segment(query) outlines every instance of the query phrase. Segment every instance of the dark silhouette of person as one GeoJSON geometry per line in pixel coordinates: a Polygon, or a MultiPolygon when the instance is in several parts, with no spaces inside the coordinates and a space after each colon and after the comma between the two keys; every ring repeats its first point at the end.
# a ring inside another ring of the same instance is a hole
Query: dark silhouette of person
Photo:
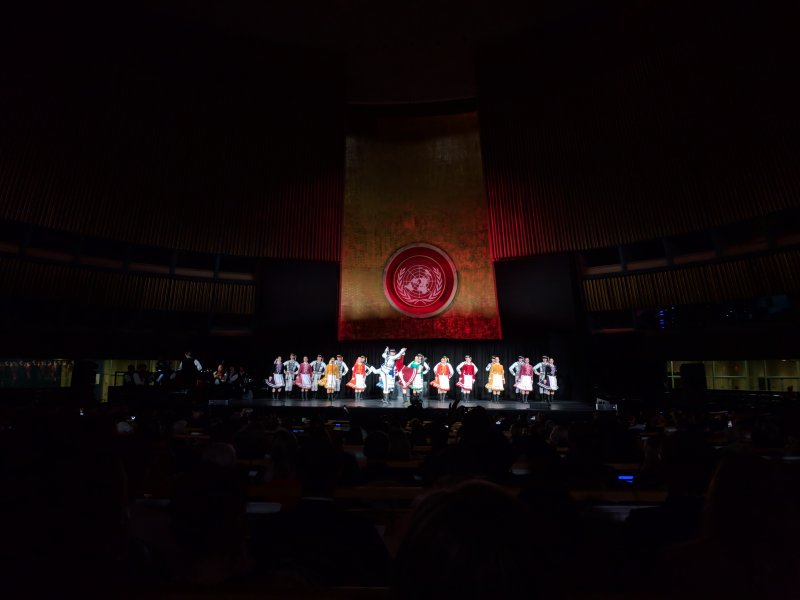
{"type": "Polygon", "coordinates": [[[691,598],[782,598],[795,597],[800,584],[800,548],[796,542],[800,537],[800,479],[796,466],[770,460],[754,455],[729,452],[721,461],[708,487],[702,536],[693,542],[674,546],[666,550],[663,568],[671,573],[667,592],[691,598]]]}
{"type": "Polygon", "coordinates": [[[303,490],[303,497],[294,509],[274,515],[253,526],[252,547],[263,569],[308,585],[339,586],[381,586],[387,583],[390,557],[381,537],[373,524],[338,507],[332,496],[337,477],[338,455],[333,445],[323,438],[309,438],[304,441],[298,456],[298,469],[303,490]]]}
{"type": "Polygon", "coordinates": [[[538,597],[547,594],[554,574],[549,563],[545,540],[538,536],[533,516],[522,503],[497,486],[486,482],[469,481],[456,487],[434,492],[421,501],[412,513],[408,530],[399,547],[392,574],[391,587],[395,598],[422,600],[497,598],[507,600],[538,597]]]}

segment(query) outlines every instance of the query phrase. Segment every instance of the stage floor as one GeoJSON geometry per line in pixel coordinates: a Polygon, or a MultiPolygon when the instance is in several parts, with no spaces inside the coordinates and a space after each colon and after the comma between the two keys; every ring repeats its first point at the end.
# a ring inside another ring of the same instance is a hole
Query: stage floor
{"type": "MultiPolygon", "coordinates": [[[[405,410],[410,406],[401,399],[393,399],[385,403],[380,399],[370,398],[357,401],[352,398],[346,398],[330,401],[326,399],[315,399],[303,400],[296,398],[286,398],[274,399],[270,397],[261,398],[257,397],[252,399],[231,398],[209,400],[209,406],[216,406],[266,408],[284,408],[323,409],[328,408],[405,410]]],[[[459,405],[468,408],[479,406],[491,411],[570,412],[592,412],[594,407],[582,402],[556,400],[549,406],[544,402],[534,402],[524,403],[511,400],[504,400],[498,401],[470,399],[466,402],[462,401],[459,405]]],[[[445,401],[440,401],[436,398],[424,398],[422,408],[428,410],[448,410],[453,400],[449,398],[445,401]]]]}

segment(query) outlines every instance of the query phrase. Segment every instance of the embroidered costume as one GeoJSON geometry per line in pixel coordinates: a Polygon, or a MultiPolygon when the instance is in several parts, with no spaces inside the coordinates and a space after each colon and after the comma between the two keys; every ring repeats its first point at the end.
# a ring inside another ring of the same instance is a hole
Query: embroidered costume
{"type": "Polygon", "coordinates": [[[328,399],[332,404],[333,396],[336,392],[338,382],[340,382],[340,369],[335,360],[332,358],[326,368],[323,381],[328,395],[328,399]]]}
{"type": "Polygon", "coordinates": [[[423,362],[415,360],[408,365],[412,373],[412,377],[408,386],[416,396],[424,388],[424,382],[422,376],[422,372],[424,368],[423,362]]]}
{"type": "Polygon", "coordinates": [[[366,384],[367,366],[362,362],[356,361],[351,371],[352,375],[351,380],[346,385],[358,392],[363,392],[366,388],[366,384]]]}
{"type": "Polygon", "coordinates": [[[509,368],[509,372],[514,378],[514,392],[518,395],[520,391],[517,385],[519,382],[519,373],[521,365],[524,364],[524,356],[518,356],[518,358],[509,368]]]}
{"type": "Polygon", "coordinates": [[[555,364],[545,363],[543,369],[543,375],[538,384],[544,391],[551,392],[551,394],[558,389],[555,364]]]}
{"type": "Polygon", "coordinates": [[[337,355],[336,363],[338,370],[338,376],[336,380],[336,387],[335,392],[340,392],[341,382],[342,378],[347,374],[349,370],[348,366],[344,363],[342,355],[337,355]]]}
{"type": "Polygon", "coordinates": [[[450,388],[450,378],[453,376],[454,372],[452,365],[448,362],[439,362],[434,369],[434,378],[431,385],[439,390],[439,394],[445,394],[450,388]]]}
{"type": "Polygon", "coordinates": [[[542,361],[538,363],[533,366],[533,372],[537,379],[537,386],[536,388],[541,396],[543,396],[543,400],[547,401],[548,399],[544,386],[541,385],[544,379],[545,375],[546,366],[548,363],[548,357],[543,355],[542,361]]]}
{"type": "Polygon", "coordinates": [[[395,381],[396,375],[402,368],[406,347],[397,352],[387,346],[382,355],[383,361],[378,372],[379,376],[379,381],[377,386],[381,388],[383,393],[383,400],[384,404],[388,404],[388,397],[395,389],[395,381]]]}
{"type": "Polygon", "coordinates": [[[460,387],[463,394],[467,395],[471,393],[473,388],[477,371],[475,363],[465,361],[456,366],[456,371],[459,375],[459,379],[455,386],[460,387]]]}
{"type": "Polygon", "coordinates": [[[299,364],[293,354],[289,360],[284,363],[285,373],[286,371],[285,383],[285,389],[288,394],[292,391],[293,385],[295,378],[298,374],[299,364]]]}
{"type": "Polygon", "coordinates": [[[312,384],[312,367],[310,363],[305,360],[298,365],[298,373],[295,380],[295,384],[301,389],[301,399],[308,399],[308,392],[311,388],[312,384]]]}
{"type": "Polygon", "coordinates": [[[504,389],[504,367],[498,362],[491,364],[489,370],[488,381],[485,388],[490,391],[495,395],[499,395],[504,389]]]}
{"type": "Polygon", "coordinates": [[[285,368],[284,364],[279,357],[273,362],[273,373],[269,378],[265,380],[266,385],[271,388],[273,401],[274,400],[280,397],[280,392],[285,386],[285,378],[284,376],[285,368]]]}
{"type": "Polygon", "coordinates": [[[516,383],[515,386],[520,392],[524,391],[529,392],[533,390],[533,366],[528,363],[524,363],[520,365],[516,383]]]}
{"type": "Polygon", "coordinates": [[[322,355],[318,355],[316,360],[311,363],[312,371],[311,389],[315,392],[320,387],[324,387],[324,382],[320,386],[320,382],[323,378],[324,372],[325,374],[326,365],[323,359],[322,355]]]}

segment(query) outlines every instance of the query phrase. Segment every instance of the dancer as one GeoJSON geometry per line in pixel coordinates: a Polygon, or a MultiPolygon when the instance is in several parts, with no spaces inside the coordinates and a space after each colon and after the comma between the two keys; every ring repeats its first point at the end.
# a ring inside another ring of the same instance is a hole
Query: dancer
{"type": "MultiPolygon", "coordinates": [[[[405,354],[404,354],[395,360],[394,369],[395,380],[399,379],[399,375],[404,368],[405,354]]],[[[398,393],[402,393],[404,391],[399,386],[395,385],[395,390],[398,390],[392,394],[396,398],[398,393]]],[[[406,392],[409,390],[405,390],[406,392]]],[[[405,398],[402,399],[405,400],[405,398]]]]}
{"type": "Polygon", "coordinates": [[[443,356],[440,361],[436,366],[434,370],[434,379],[430,385],[438,389],[439,401],[446,401],[447,392],[450,390],[450,378],[453,376],[454,372],[452,365],[450,364],[447,356],[443,356]]]}
{"type": "Polygon", "coordinates": [[[459,376],[459,380],[455,385],[460,388],[463,396],[464,401],[468,401],[476,378],[477,369],[470,355],[466,355],[464,361],[455,368],[459,376]]]}
{"type": "Polygon", "coordinates": [[[324,378],[321,383],[323,382],[327,392],[327,397],[331,405],[338,388],[341,380],[340,372],[340,368],[335,357],[331,357],[327,366],[326,367],[324,378]]]}
{"type": "Polygon", "coordinates": [[[308,357],[304,356],[302,361],[298,367],[298,374],[295,382],[301,390],[301,400],[309,400],[309,395],[308,393],[312,386],[312,377],[313,369],[311,363],[308,362],[308,357]]]}
{"type": "Polygon", "coordinates": [[[505,379],[503,366],[500,363],[499,357],[495,355],[492,359],[489,370],[488,381],[485,387],[492,393],[492,399],[498,402],[504,389],[505,379]]]}
{"type": "Polygon", "coordinates": [[[319,387],[324,387],[324,385],[320,386],[319,383],[325,374],[326,366],[323,355],[318,354],[316,360],[311,363],[312,371],[312,378],[311,387],[312,395],[316,397],[318,396],[317,391],[319,387]]]}
{"type": "Polygon", "coordinates": [[[424,369],[424,362],[422,354],[417,354],[413,362],[408,365],[408,367],[411,371],[411,376],[408,387],[411,389],[412,395],[410,402],[413,405],[423,405],[420,396],[424,386],[424,382],[422,377],[422,373],[424,369]]]}
{"type": "Polygon", "coordinates": [[[361,401],[363,392],[366,388],[366,378],[367,372],[366,357],[362,355],[357,358],[352,369],[352,378],[346,385],[354,390],[356,401],[361,401]]]}
{"type": "Polygon", "coordinates": [[[550,393],[551,401],[555,393],[559,388],[557,382],[556,367],[553,356],[549,357],[550,374],[549,372],[550,393]]]}
{"type": "Polygon", "coordinates": [[[426,358],[423,354],[422,359],[423,370],[422,368],[421,374],[423,385],[421,393],[422,398],[426,397],[428,393],[428,387],[429,386],[425,385],[427,378],[427,374],[431,371],[431,367],[429,365],[426,358]]]}
{"type": "Polygon", "coordinates": [[[554,362],[554,358],[549,357],[543,366],[543,371],[544,375],[539,383],[548,406],[551,406],[551,403],[556,390],[558,389],[556,373],[556,368],[554,362]]]}
{"type": "Polygon", "coordinates": [[[336,399],[339,399],[340,397],[341,382],[343,377],[348,373],[349,369],[345,362],[343,360],[343,355],[337,355],[336,360],[338,371],[338,376],[336,384],[336,388],[335,393],[336,399]]]}
{"type": "Polygon", "coordinates": [[[290,359],[284,363],[285,373],[286,371],[285,380],[285,385],[286,397],[290,398],[294,382],[298,372],[299,364],[296,359],[297,358],[295,353],[290,353],[290,359]]]}
{"type": "Polygon", "coordinates": [[[517,397],[519,401],[520,391],[517,385],[519,381],[519,372],[520,368],[524,361],[524,357],[520,355],[517,359],[509,368],[509,372],[514,378],[514,392],[517,397]]]}
{"type": "Polygon", "coordinates": [[[545,372],[546,366],[548,362],[548,356],[543,354],[541,361],[535,365],[533,367],[534,374],[537,378],[537,388],[540,398],[540,402],[547,402],[547,396],[544,389],[541,384],[545,376],[545,372]]]}
{"type": "Polygon", "coordinates": [[[493,364],[493,354],[488,364],[486,365],[485,370],[487,374],[487,382],[488,384],[489,377],[489,373],[493,364]]]}
{"type": "Polygon", "coordinates": [[[519,368],[517,380],[515,387],[520,395],[520,401],[526,403],[528,402],[528,395],[533,389],[533,367],[530,363],[530,358],[524,358],[522,363],[519,368]]]}
{"type": "Polygon", "coordinates": [[[397,376],[398,386],[404,407],[409,401],[409,393],[410,387],[417,373],[417,369],[412,369],[409,364],[397,369],[397,376]]]}
{"type": "Polygon", "coordinates": [[[274,401],[280,399],[280,392],[285,386],[285,366],[282,361],[282,357],[278,356],[274,361],[273,372],[271,379],[271,384],[268,379],[268,384],[272,389],[272,397],[274,401]]]}
{"type": "Polygon", "coordinates": [[[388,404],[389,395],[395,390],[395,382],[396,370],[401,369],[402,358],[405,354],[407,348],[402,348],[398,354],[395,349],[391,349],[387,346],[382,354],[383,362],[378,372],[380,379],[378,383],[378,387],[382,388],[383,396],[382,404],[388,404]]]}

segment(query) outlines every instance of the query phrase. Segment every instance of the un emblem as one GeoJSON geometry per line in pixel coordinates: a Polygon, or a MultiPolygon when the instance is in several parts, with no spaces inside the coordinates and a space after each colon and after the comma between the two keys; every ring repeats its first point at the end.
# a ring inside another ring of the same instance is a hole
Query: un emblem
{"type": "Polygon", "coordinates": [[[433,245],[422,243],[415,243],[398,249],[389,258],[384,269],[383,280],[384,293],[392,306],[400,312],[408,316],[418,318],[431,317],[441,313],[449,307],[457,291],[457,272],[451,259],[444,251],[433,245]]]}

